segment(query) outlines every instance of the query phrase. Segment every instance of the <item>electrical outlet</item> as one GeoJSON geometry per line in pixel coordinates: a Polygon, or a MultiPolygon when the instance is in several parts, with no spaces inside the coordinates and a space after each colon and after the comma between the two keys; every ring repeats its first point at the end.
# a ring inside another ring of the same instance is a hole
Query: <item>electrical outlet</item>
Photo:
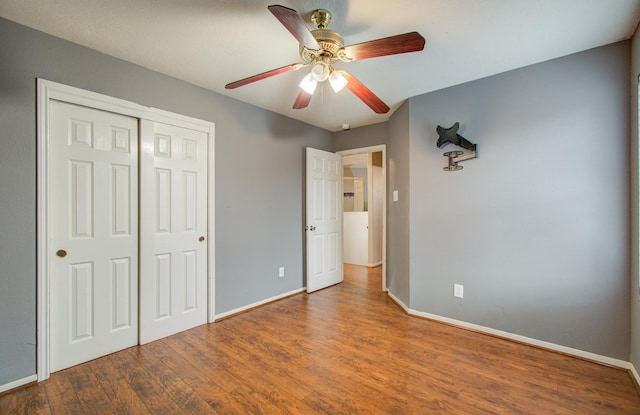
{"type": "Polygon", "coordinates": [[[284,267],[280,267],[279,270],[279,277],[284,277],[285,275],[285,269],[284,267]]]}
{"type": "Polygon", "coordinates": [[[460,284],[454,284],[454,297],[463,298],[464,296],[464,286],[460,284]]]}

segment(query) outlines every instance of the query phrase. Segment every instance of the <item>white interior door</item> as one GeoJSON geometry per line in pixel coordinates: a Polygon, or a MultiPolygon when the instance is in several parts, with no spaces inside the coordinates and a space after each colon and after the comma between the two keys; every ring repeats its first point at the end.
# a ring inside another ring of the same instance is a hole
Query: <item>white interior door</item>
{"type": "Polygon", "coordinates": [[[50,299],[50,371],[56,371],[138,344],[138,167],[138,121],[134,118],[59,102],[52,101],[50,107],[49,132],[50,147],[49,162],[49,215],[50,299]]]}
{"type": "Polygon", "coordinates": [[[207,155],[208,134],[202,132],[160,123],[141,120],[142,155],[141,160],[140,270],[140,344],[146,343],[206,323],[207,317],[207,155]]]}
{"type": "Polygon", "coordinates": [[[343,199],[342,190],[342,167],[341,156],[336,154],[311,148],[306,148],[306,207],[307,277],[307,292],[312,292],[343,281],[342,238],[342,203],[343,199]]]}

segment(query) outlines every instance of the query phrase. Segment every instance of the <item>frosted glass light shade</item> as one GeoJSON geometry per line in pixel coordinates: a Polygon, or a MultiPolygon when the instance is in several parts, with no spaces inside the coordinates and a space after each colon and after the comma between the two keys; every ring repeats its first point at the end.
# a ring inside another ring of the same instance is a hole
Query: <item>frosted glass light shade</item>
{"type": "Polygon", "coordinates": [[[311,73],[316,81],[321,82],[325,81],[329,76],[331,71],[329,67],[330,66],[323,62],[318,62],[312,67],[311,72],[311,73]]]}
{"type": "Polygon", "coordinates": [[[341,90],[346,86],[347,82],[346,78],[339,72],[337,71],[333,71],[329,77],[329,81],[333,90],[337,93],[341,90]]]}
{"type": "Polygon", "coordinates": [[[305,76],[302,80],[299,85],[299,87],[309,94],[313,94],[315,90],[317,85],[317,81],[314,78],[313,74],[309,72],[309,74],[305,76]]]}

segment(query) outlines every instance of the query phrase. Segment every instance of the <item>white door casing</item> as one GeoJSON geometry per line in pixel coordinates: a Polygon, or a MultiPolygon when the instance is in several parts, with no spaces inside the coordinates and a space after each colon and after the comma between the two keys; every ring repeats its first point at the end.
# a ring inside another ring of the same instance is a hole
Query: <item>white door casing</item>
{"type": "MultiPolygon", "coordinates": [[[[374,156],[377,152],[368,152],[368,204],[369,208],[368,223],[368,267],[374,267],[382,264],[382,244],[382,231],[384,227],[383,211],[383,207],[385,203],[384,185],[383,170],[385,164],[382,157],[379,158],[383,165],[374,165],[374,156]]],[[[379,152],[381,156],[383,152],[379,152]]]]}
{"type": "Polygon", "coordinates": [[[51,258],[51,371],[57,371],[136,344],[138,339],[138,173],[137,165],[138,149],[138,121],[134,118],[54,101],[50,108],[50,187],[49,191],[50,225],[49,257],[51,258]]]}
{"type": "Polygon", "coordinates": [[[312,292],[338,283],[343,281],[342,238],[342,222],[343,218],[342,195],[342,166],[341,155],[311,148],[306,148],[306,238],[307,270],[306,274],[307,284],[307,292],[312,292]]]}
{"type": "Polygon", "coordinates": [[[140,343],[142,344],[207,323],[207,147],[208,137],[206,133],[156,122],[141,120],[142,137],[141,171],[140,264],[140,343]]]}
{"type": "Polygon", "coordinates": [[[387,290],[386,265],[386,246],[387,224],[387,202],[386,198],[387,194],[387,166],[386,145],[383,144],[355,149],[339,151],[337,154],[344,156],[367,153],[380,152],[382,153],[382,168],[380,172],[379,183],[379,195],[381,198],[381,217],[379,222],[381,222],[381,236],[382,280],[382,290],[386,292],[387,290]]]}

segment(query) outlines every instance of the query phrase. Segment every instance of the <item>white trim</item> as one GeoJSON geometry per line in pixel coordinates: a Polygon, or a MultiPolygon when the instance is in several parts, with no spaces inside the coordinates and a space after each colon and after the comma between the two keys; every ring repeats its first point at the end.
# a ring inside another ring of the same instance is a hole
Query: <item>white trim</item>
{"type": "Polygon", "coordinates": [[[35,374],[24,378],[20,379],[1,385],[0,386],[0,393],[2,393],[19,387],[35,381],[37,380],[37,375],[35,374]]]}
{"type": "MultiPolygon", "coordinates": [[[[180,114],[178,114],[152,107],[145,106],[125,100],[46,80],[38,78],[37,83],[38,94],[41,90],[46,91],[47,98],[66,102],[136,118],[149,120],[205,132],[213,131],[214,123],[180,114]]],[[[46,104],[47,100],[42,103],[46,104]]]]}
{"type": "Polygon", "coordinates": [[[366,266],[370,268],[373,268],[381,265],[384,263],[382,261],[372,264],[367,264],[366,266]]]}
{"type": "Polygon", "coordinates": [[[123,115],[162,123],[204,132],[209,135],[208,170],[209,179],[208,218],[209,222],[208,231],[208,261],[209,265],[208,276],[208,322],[214,321],[215,307],[215,199],[214,195],[215,127],[214,123],[150,107],[146,107],[132,102],[73,87],[38,78],[37,83],[37,246],[37,350],[37,381],[46,380],[50,376],[49,355],[49,323],[49,275],[47,205],[49,184],[47,175],[49,147],[48,131],[49,119],[49,100],[57,100],[123,115]]]}
{"type": "Polygon", "coordinates": [[[272,297],[263,300],[244,306],[221,313],[215,316],[215,320],[219,320],[223,318],[237,314],[250,309],[254,308],[279,300],[304,292],[306,290],[306,286],[302,288],[298,289],[272,297]]]}
{"type": "Polygon", "coordinates": [[[635,368],[635,366],[631,363],[629,363],[629,371],[632,376],[637,384],[640,385],[640,375],[635,368]]]}
{"type": "Polygon", "coordinates": [[[511,340],[577,357],[619,368],[631,371],[636,379],[640,379],[635,371],[632,364],[629,362],[565,346],[499,330],[483,326],[433,314],[410,309],[400,300],[389,291],[388,295],[410,315],[429,319],[449,324],[464,329],[468,329],[506,339],[511,340]]]}
{"type": "Polygon", "coordinates": [[[382,168],[383,184],[383,193],[385,197],[383,205],[383,211],[382,216],[383,220],[382,239],[382,290],[385,292],[389,292],[387,286],[387,251],[386,247],[387,243],[387,205],[388,201],[387,188],[387,167],[388,163],[386,149],[386,144],[377,145],[340,151],[336,152],[342,156],[382,151],[383,164],[382,168]]]}
{"type": "Polygon", "coordinates": [[[37,187],[37,244],[36,248],[37,262],[37,270],[36,274],[37,280],[36,345],[36,365],[37,381],[48,379],[50,373],[49,360],[49,289],[48,271],[49,267],[48,248],[48,220],[47,202],[48,198],[48,160],[47,156],[49,147],[48,134],[48,104],[50,100],[50,90],[47,85],[38,79],[37,86],[37,187]]]}
{"type": "Polygon", "coordinates": [[[208,132],[209,136],[208,169],[208,234],[208,322],[211,323],[215,321],[215,247],[215,126],[212,122],[208,132]]]}
{"type": "Polygon", "coordinates": [[[387,293],[394,301],[398,305],[408,314],[411,314],[410,309],[405,305],[403,301],[402,301],[394,294],[390,291],[387,291],[387,293]]]}

